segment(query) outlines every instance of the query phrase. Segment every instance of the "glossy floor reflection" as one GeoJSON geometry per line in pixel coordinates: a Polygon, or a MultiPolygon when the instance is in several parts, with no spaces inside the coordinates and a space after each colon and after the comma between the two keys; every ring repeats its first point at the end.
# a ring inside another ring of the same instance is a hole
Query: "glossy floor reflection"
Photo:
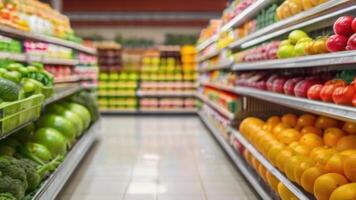
{"type": "Polygon", "coordinates": [[[252,200],[257,199],[254,194],[211,135],[197,117],[176,117],[158,116],[128,117],[119,116],[115,117],[102,117],[103,124],[99,142],[91,150],[58,198],[62,200],[179,200],[252,200]]]}

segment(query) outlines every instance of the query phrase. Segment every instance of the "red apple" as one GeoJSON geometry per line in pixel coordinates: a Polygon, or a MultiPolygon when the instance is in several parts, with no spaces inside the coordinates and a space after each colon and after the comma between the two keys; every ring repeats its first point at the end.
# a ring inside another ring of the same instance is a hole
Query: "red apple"
{"type": "Polygon", "coordinates": [[[352,35],[348,40],[346,49],[349,50],[356,50],[356,33],[352,35]]]}
{"type": "Polygon", "coordinates": [[[354,18],[352,22],[352,29],[355,34],[356,32],[356,18],[354,18]]]}
{"type": "Polygon", "coordinates": [[[288,79],[288,77],[284,76],[280,76],[282,77],[279,77],[273,81],[273,85],[272,90],[274,92],[281,93],[285,92],[284,91],[283,87],[286,82],[288,79]]]}
{"type": "Polygon", "coordinates": [[[319,80],[311,79],[305,79],[307,80],[303,80],[297,83],[294,88],[294,92],[295,96],[300,97],[307,97],[307,93],[310,87],[311,87],[316,84],[319,84],[320,82],[319,80]]]}
{"type": "Polygon", "coordinates": [[[340,35],[333,35],[327,39],[327,49],[331,52],[344,51],[346,48],[348,40],[348,37],[340,35]]]}
{"type": "Polygon", "coordinates": [[[268,78],[266,83],[267,89],[267,90],[272,91],[273,85],[274,80],[278,78],[279,76],[276,74],[271,75],[269,78],[268,78]]]}
{"type": "Polygon", "coordinates": [[[342,35],[348,37],[350,36],[354,33],[352,29],[353,16],[343,16],[339,18],[338,18],[336,22],[334,24],[333,28],[335,33],[339,35],[342,35]]]}
{"type": "Polygon", "coordinates": [[[302,80],[304,79],[301,77],[294,77],[296,78],[292,78],[288,80],[287,80],[283,87],[284,93],[288,95],[293,95],[294,97],[294,88],[296,84],[302,80]]]}

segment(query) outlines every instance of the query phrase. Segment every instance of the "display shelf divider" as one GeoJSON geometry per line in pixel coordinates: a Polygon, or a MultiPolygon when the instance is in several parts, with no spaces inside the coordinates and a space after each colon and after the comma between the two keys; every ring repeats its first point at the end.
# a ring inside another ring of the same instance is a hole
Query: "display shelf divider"
{"type": "Polygon", "coordinates": [[[199,63],[211,58],[219,55],[219,53],[223,50],[221,49],[217,49],[213,51],[206,54],[207,55],[198,56],[197,58],[197,62],[199,63]]]}
{"type": "Polygon", "coordinates": [[[76,143],[66,156],[65,160],[61,164],[42,184],[38,191],[32,199],[35,200],[44,200],[55,199],[59,193],[80,163],[81,161],[88,152],[96,140],[97,139],[97,135],[100,130],[100,120],[92,125],[82,136],[76,143]]]}
{"type": "Polygon", "coordinates": [[[247,141],[241,134],[240,132],[232,128],[231,127],[231,132],[238,141],[256,158],[267,170],[271,173],[282,183],[300,200],[308,200],[315,199],[310,195],[305,192],[298,186],[293,183],[282,173],[272,165],[269,161],[265,159],[263,155],[256,150],[254,146],[247,141]]]}
{"type": "Polygon", "coordinates": [[[234,118],[234,113],[233,113],[228,110],[224,108],[218,104],[212,101],[207,97],[204,95],[200,93],[197,93],[197,98],[198,98],[204,102],[215,110],[217,111],[224,116],[230,120],[233,120],[234,118]]]}
{"type": "Polygon", "coordinates": [[[356,122],[356,108],[349,106],[338,105],[330,103],[326,103],[321,101],[310,100],[306,98],[303,98],[291,96],[265,91],[260,90],[252,88],[238,86],[234,89],[236,94],[238,94],[252,97],[278,104],[299,110],[300,110],[334,118],[344,121],[356,122]]]}
{"type": "Polygon", "coordinates": [[[214,35],[207,39],[197,46],[197,51],[199,52],[206,48],[213,43],[218,39],[218,35],[216,34],[214,34],[214,35]]]}
{"type": "Polygon", "coordinates": [[[228,155],[235,165],[253,187],[260,197],[264,200],[273,200],[270,195],[266,192],[262,185],[258,181],[253,173],[251,173],[250,169],[245,165],[243,160],[235,151],[229,143],[225,140],[220,132],[213,124],[209,122],[209,120],[206,116],[202,111],[199,111],[198,114],[200,118],[205,125],[228,155]]]}

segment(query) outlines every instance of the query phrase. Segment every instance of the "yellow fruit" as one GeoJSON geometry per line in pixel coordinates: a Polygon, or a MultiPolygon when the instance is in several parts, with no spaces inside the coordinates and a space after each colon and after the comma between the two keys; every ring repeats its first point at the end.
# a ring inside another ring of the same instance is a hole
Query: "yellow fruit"
{"type": "Polygon", "coordinates": [[[311,149],[303,145],[299,144],[297,145],[293,148],[293,150],[294,152],[299,155],[307,156],[309,155],[311,150],[309,150],[311,149]]]}
{"type": "Polygon", "coordinates": [[[336,154],[335,154],[329,158],[325,166],[325,170],[330,173],[333,173],[344,174],[343,167],[343,163],[342,156],[338,153],[336,154]]]}
{"type": "Polygon", "coordinates": [[[309,168],[304,171],[301,177],[300,182],[302,187],[307,191],[311,193],[313,193],[314,183],[316,179],[320,176],[325,173],[325,172],[322,167],[318,166],[314,166],[314,167],[309,168]]]}
{"type": "Polygon", "coordinates": [[[321,166],[325,166],[328,160],[335,154],[336,154],[336,150],[334,149],[324,149],[326,150],[322,150],[315,154],[312,158],[316,164],[321,166]]]}
{"type": "Polygon", "coordinates": [[[348,183],[347,179],[343,176],[339,174],[335,173],[328,173],[320,176],[315,180],[314,185],[314,194],[317,200],[329,200],[330,197],[333,191],[337,188],[348,183]]]}
{"type": "Polygon", "coordinates": [[[308,158],[305,158],[304,160],[297,164],[297,165],[294,169],[294,179],[300,186],[301,184],[301,178],[305,170],[314,166],[314,164],[312,160],[308,158]]]}
{"type": "Polygon", "coordinates": [[[285,148],[284,145],[278,145],[271,147],[269,151],[268,152],[267,157],[270,162],[275,166],[277,166],[277,158],[279,153],[285,148]]]}
{"type": "Polygon", "coordinates": [[[312,149],[319,146],[323,145],[323,141],[321,137],[315,134],[306,134],[301,137],[299,143],[300,141],[300,144],[305,146],[311,149],[312,149]]]}
{"type": "Polygon", "coordinates": [[[245,119],[241,122],[239,129],[241,133],[247,137],[249,136],[250,132],[256,131],[257,130],[261,128],[264,124],[265,123],[261,120],[257,118],[251,117],[249,117],[245,119]]]}
{"type": "Polygon", "coordinates": [[[309,1],[311,0],[302,0],[301,3],[302,1],[303,10],[307,10],[313,7],[313,4],[309,1]]]}
{"type": "Polygon", "coordinates": [[[266,175],[267,183],[271,186],[273,190],[277,192],[278,190],[278,185],[280,182],[275,176],[268,171],[267,170],[266,175]]]}
{"type": "Polygon", "coordinates": [[[259,174],[265,182],[267,182],[266,173],[267,171],[265,167],[261,164],[258,166],[258,172],[259,174]]]}
{"type": "Polygon", "coordinates": [[[315,123],[316,119],[317,118],[313,115],[308,114],[304,114],[299,117],[297,122],[297,126],[304,127],[313,127],[315,123]]]}
{"type": "Polygon", "coordinates": [[[292,14],[289,8],[288,3],[286,0],[282,5],[282,6],[281,10],[282,8],[283,17],[284,19],[289,17],[293,15],[292,14]]]}
{"type": "Polygon", "coordinates": [[[323,137],[324,144],[330,147],[336,147],[337,143],[345,134],[341,129],[337,128],[329,128],[325,130],[323,137]]]}
{"type": "Polygon", "coordinates": [[[320,39],[316,40],[313,44],[313,48],[312,46],[314,52],[316,53],[314,54],[321,54],[327,52],[328,50],[327,51],[326,41],[322,39],[320,39]]]}
{"type": "Polygon", "coordinates": [[[287,145],[292,144],[290,143],[298,141],[300,137],[300,133],[296,130],[291,128],[289,129],[283,130],[283,131],[277,135],[277,139],[281,142],[287,145]]]}
{"type": "Polygon", "coordinates": [[[346,157],[343,162],[343,167],[345,176],[351,181],[354,182],[356,182],[356,154],[354,154],[346,157]]]}
{"type": "Polygon", "coordinates": [[[345,136],[338,140],[338,141],[336,145],[336,150],[341,151],[342,151],[350,149],[356,149],[356,135],[348,135],[350,136],[345,136]]]}
{"type": "Polygon", "coordinates": [[[298,199],[284,184],[280,182],[278,185],[278,193],[281,199],[282,200],[298,200],[298,199]]]}
{"type": "Polygon", "coordinates": [[[355,200],[356,198],[356,183],[349,183],[339,187],[335,190],[332,193],[329,200],[355,200]]]}
{"type": "Polygon", "coordinates": [[[290,157],[294,155],[296,154],[291,150],[285,149],[283,150],[277,155],[276,162],[278,168],[282,171],[284,170],[284,167],[287,162],[286,161],[290,159],[290,157]]]}
{"type": "Polygon", "coordinates": [[[278,116],[272,116],[268,118],[266,122],[267,124],[271,124],[276,125],[281,122],[281,118],[278,116]]]}
{"type": "Polygon", "coordinates": [[[294,172],[298,164],[299,163],[305,159],[301,156],[294,156],[292,157],[288,160],[284,166],[284,170],[283,170],[285,174],[286,174],[288,178],[294,182],[296,182],[294,174],[294,172]]]}
{"type": "Polygon", "coordinates": [[[289,0],[288,3],[289,9],[292,15],[295,15],[303,11],[303,6],[302,8],[301,0],[289,0]]]}
{"type": "Polygon", "coordinates": [[[290,128],[291,128],[288,124],[284,123],[278,123],[273,129],[273,134],[276,138],[283,130],[290,128]]]}
{"type": "Polygon", "coordinates": [[[283,115],[281,119],[282,122],[289,125],[289,126],[294,127],[298,124],[297,123],[298,117],[294,114],[289,113],[284,115],[283,115]]]}
{"type": "Polygon", "coordinates": [[[302,136],[303,135],[309,133],[313,133],[320,136],[322,135],[322,133],[321,129],[317,128],[313,126],[305,126],[307,127],[303,127],[301,131],[302,136]]]}

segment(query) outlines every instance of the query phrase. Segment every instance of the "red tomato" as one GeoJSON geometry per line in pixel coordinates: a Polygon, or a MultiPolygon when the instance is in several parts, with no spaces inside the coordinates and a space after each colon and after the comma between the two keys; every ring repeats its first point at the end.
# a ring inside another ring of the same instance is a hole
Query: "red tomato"
{"type": "Polygon", "coordinates": [[[349,85],[344,87],[339,87],[335,89],[332,96],[333,100],[336,104],[340,104],[351,105],[353,100],[354,94],[355,96],[356,91],[355,87],[353,85],[349,85]]]}
{"type": "Polygon", "coordinates": [[[339,79],[336,79],[326,82],[320,92],[320,96],[322,100],[322,101],[327,102],[332,102],[332,96],[335,89],[339,87],[343,87],[347,85],[347,83],[343,80],[339,79]]]}
{"type": "Polygon", "coordinates": [[[353,97],[352,102],[352,104],[355,108],[356,106],[356,93],[353,97]]]}
{"type": "Polygon", "coordinates": [[[321,99],[320,95],[321,89],[322,91],[323,85],[321,84],[315,84],[317,85],[313,85],[310,89],[309,87],[307,94],[308,99],[319,100],[321,99]]]}

